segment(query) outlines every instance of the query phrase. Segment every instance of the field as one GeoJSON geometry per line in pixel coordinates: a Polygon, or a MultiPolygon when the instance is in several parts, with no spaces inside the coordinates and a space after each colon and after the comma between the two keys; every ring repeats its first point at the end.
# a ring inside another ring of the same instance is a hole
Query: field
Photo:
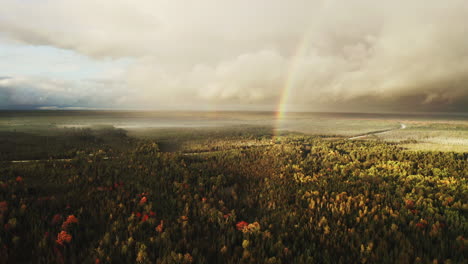
{"type": "Polygon", "coordinates": [[[327,113],[319,114],[291,113],[283,120],[276,120],[273,113],[222,112],[218,113],[148,112],[0,112],[0,263],[465,263],[468,258],[468,122],[465,116],[448,116],[344,114],[327,113]]]}
{"type": "Polygon", "coordinates": [[[408,128],[404,129],[396,130],[378,136],[385,141],[401,143],[402,146],[413,150],[440,151],[468,152],[468,122],[441,121],[437,122],[419,121],[420,122],[411,121],[407,123],[408,128]]]}

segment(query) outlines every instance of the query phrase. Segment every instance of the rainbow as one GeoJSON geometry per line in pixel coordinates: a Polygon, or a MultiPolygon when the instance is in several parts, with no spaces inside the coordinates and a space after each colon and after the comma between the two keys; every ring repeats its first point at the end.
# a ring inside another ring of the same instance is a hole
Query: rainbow
{"type": "Polygon", "coordinates": [[[296,85],[297,81],[297,75],[301,60],[308,50],[309,46],[310,36],[310,30],[302,38],[299,42],[295,51],[291,57],[290,61],[288,65],[288,69],[286,74],[284,84],[283,84],[276,110],[275,117],[275,123],[274,132],[275,136],[278,131],[282,126],[282,122],[285,118],[286,112],[291,109],[287,108],[289,98],[296,85]]]}

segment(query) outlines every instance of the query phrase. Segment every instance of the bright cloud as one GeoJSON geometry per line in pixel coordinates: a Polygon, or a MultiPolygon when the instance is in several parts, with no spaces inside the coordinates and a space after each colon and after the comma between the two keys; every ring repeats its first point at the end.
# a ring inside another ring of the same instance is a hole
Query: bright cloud
{"type": "MultiPolygon", "coordinates": [[[[9,78],[0,81],[0,106],[26,104],[53,106],[98,107],[104,105],[125,108],[130,107],[157,108],[185,106],[228,105],[243,109],[253,105],[274,109],[285,89],[289,89],[289,104],[300,110],[344,110],[351,111],[374,110],[405,110],[468,111],[468,28],[465,21],[468,14],[468,2],[463,0],[389,1],[356,0],[344,1],[324,0],[270,1],[174,1],[46,0],[30,1],[4,0],[0,12],[0,35],[4,40],[19,46],[48,46],[86,56],[97,64],[126,60],[128,63],[81,75],[79,80],[59,79],[48,75],[31,77],[17,71],[8,71],[9,78]]],[[[70,57],[65,66],[83,68],[83,61],[70,57]]],[[[28,60],[10,59],[10,63],[28,60]]]]}

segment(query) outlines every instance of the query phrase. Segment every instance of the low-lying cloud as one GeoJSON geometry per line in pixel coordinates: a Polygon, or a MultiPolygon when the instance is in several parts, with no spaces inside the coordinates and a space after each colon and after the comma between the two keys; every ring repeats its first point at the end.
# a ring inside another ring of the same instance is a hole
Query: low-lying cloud
{"type": "Polygon", "coordinates": [[[0,32],[7,39],[17,41],[19,45],[47,45],[70,50],[89,56],[99,61],[104,58],[132,58],[133,62],[120,74],[102,85],[86,81],[75,83],[45,80],[23,83],[15,77],[0,80],[0,106],[19,104],[59,105],[93,107],[104,105],[127,107],[158,108],[183,106],[228,105],[241,109],[253,106],[266,109],[275,109],[284,90],[289,88],[289,110],[389,111],[468,111],[468,28],[465,23],[468,12],[468,2],[463,0],[395,1],[388,2],[365,0],[337,1],[282,1],[278,0],[246,1],[122,1],[63,0],[23,1],[5,0],[0,11],[0,32]]]}
{"type": "Polygon", "coordinates": [[[27,108],[36,107],[40,109],[45,107],[52,108],[94,107],[98,105],[103,108],[110,107],[116,104],[123,103],[127,100],[126,89],[124,89],[117,84],[107,81],[91,80],[76,82],[65,81],[42,78],[18,77],[6,77],[0,79],[0,106],[7,108],[27,108]]]}

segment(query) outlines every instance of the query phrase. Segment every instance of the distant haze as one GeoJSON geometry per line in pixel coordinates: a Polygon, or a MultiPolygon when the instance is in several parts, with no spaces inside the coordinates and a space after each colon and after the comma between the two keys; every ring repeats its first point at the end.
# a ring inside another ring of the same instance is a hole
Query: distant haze
{"type": "Polygon", "coordinates": [[[108,0],[2,0],[0,11],[0,109],[150,109],[213,110],[276,110],[281,101],[289,111],[365,111],[383,112],[408,111],[468,112],[468,0],[414,0],[410,1],[342,0],[302,0],[290,1],[278,0],[238,1],[208,0],[200,1],[108,0]]]}

